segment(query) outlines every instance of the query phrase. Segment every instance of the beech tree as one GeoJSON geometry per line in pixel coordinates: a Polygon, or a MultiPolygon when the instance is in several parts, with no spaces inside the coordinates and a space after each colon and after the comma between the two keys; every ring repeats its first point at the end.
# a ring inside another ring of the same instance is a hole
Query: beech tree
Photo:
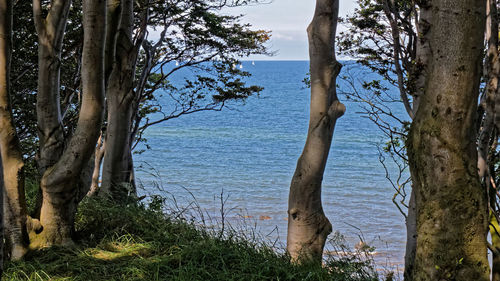
{"type": "MultiPolygon", "coordinates": [[[[229,58],[243,54],[266,53],[262,43],[268,38],[266,32],[249,30],[248,25],[240,25],[237,17],[216,15],[211,11],[229,5],[239,5],[248,1],[222,2],[208,5],[203,1],[174,1],[177,6],[159,5],[154,13],[149,14],[151,6],[141,6],[137,14],[133,14],[133,1],[126,2],[128,9],[118,6],[112,19],[119,20],[120,24],[115,26],[112,20],[108,22],[110,40],[104,40],[102,29],[104,16],[101,12],[102,3],[85,3],[87,11],[82,26],[80,2],[75,2],[72,9],[70,1],[55,0],[50,3],[34,0],[33,19],[36,32],[22,21],[27,19],[22,12],[16,19],[18,28],[16,34],[17,51],[14,84],[21,95],[15,95],[15,107],[11,109],[15,117],[4,113],[5,122],[15,122],[22,132],[24,139],[33,139],[37,127],[40,149],[37,156],[41,193],[38,209],[34,214],[40,221],[27,216],[24,194],[23,153],[29,159],[36,155],[29,150],[34,146],[27,143],[22,151],[14,146],[19,143],[14,126],[3,126],[1,132],[6,134],[2,148],[8,152],[3,160],[13,164],[12,155],[17,156],[18,165],[4,165],[3,173],[18,182],[9,182],[7,190],[12,190],[13,194],[7,194],[6,199],[13,202],[6,205],[12,214],[13,226],[8,227],[7,237],[12,245],[11,257],[15,258],[23,256],[28,247],[38,247],[56,244],[71,244],[74,214],[78,203],[85,193],[85,176],[83,172],[89,157],[89,147],[95,148],[96,133],[100,132],[102,97],[100,75],[108,82],[119,83],[121,88],[112,88],[121,95],[125,92],[116,78],[130,77],[129,90],[128,96],[133,96],[133,100],[127,99],[130,118],[123,120],[117,119],[115,115],[124,113],[112,109],[114,121],[107,122],[110,127],[119,126],[119,137],[116,152],[124,148],[130,152],[137,143],[135,137],[150,126],[182,115],[204,110],[217,110],[228,100],[242,99],[262,88],[254,86],[247,87],[239,78],[248,74],[235,70],[223,75],[229,58]],[[168,85],[167,78],[176,71],[185,67],[198,67],[210,71],[216,78],[198,76],[195,81],[189,81],[178,101],[181,109],[159,120],[149,120],[140,126],[142,119],[152,112],[160,112],[153,100],[153,93],[159,89],[175,90],[168,85]],[[130,38],[132,30],[138,30],[141,36],[147,35],[147,23],[165,25],[159,42],[141,42],[143,37],[130,38]],[[100,42],[110,42],[116,40],[107,51],[114,53],[106,57],[105,72],[100,73],[100,42]],[[185,39],[179,37],[178,42],[188,42],[184,47],[175,42],[176,30],[167,30],[175,21],[169,20],[169,16],[177,19],[177,27],[183,27],[185,39]],[[38,83],[32,83],[31,70],[36,66],[36,62],[23,59],[25,55],[39,60],[38,83]],[[213,40],[198,40],[202,35],[198,18],[207,19],[202,23],[209,26],[206,36],[212,36],[213,40]],[[182,61],[182,65],[166,73],[162,72],[164,65],[175,60],[182,61]],[[211,69],[200,65],[215,58],[226,59],[211,69]],[[80,33],[86,24],[90,26],[82,45],[80,33]],[[37,111],[30,107],[35,93],[37,101],[37,111]],[[204,94],[214,100],[202,106],[204,94]],[[139,75],[134,71],[139,57],[141,62],[139,75]],[[214,32],[222,32],[224,40],[214,37],[214,32]],[[129,27],[123,27],[128,21],[119,19],[123,14],[129,21],[129,27]],[[163,10],[173,8],[174,12],[163,14],[163,10]],[[118,123],[130,120],[127,126],[118,123]],[[31,83],[19,83],[27,78],[31,83]],[[33,46],[38,47],[38,54],[33,50],[33,46]],[[70,39],[63,39],[68,32],[70,39]],[[120,144],[124,139],[128,145],[120,144]],[[32,120],[36,115],[38,123],[32,120]],[[112,76],[113,70],[119,75],[112,76]],[[31,42],[37,38],[38,44],[31,42]],[[132,41],[133,46],[126,45],[132,41]]],[[[27,7],[24,2],[18,2],[20,10],[27,7]]],[[[125,171],[133,171],[133,166],[128,165],[125,171]]],[[[131,152],[125,162],[131,163],[131,152]]],[[[115,6],[125,4],[115,1],[115,6]]]]}
{"type": "Polygon", "coordinates": [[[481,66],[485,23],[485,1],[462,0],[453,2],[437,0],[432,2],[429,36],[429,44],[432,48],[429,60],[429,71],[423,95],[409,134],[408,143],[409,161],[413,179],[417,209],[417,245],[413,280],[489,280],[486,234],[488,223],[487,211],[488,207],[486,192],[481,186],[477,171],[476,129],[475,125],[481,66]]]}
{"type": "Polygon", "coordinates": [[[88,161],[95,147],[100,128],[104,98],[104,64],[105,0],[87,0],[83,2],[83,18],[84,36],[82,62],[82,88],[81,107],[75,131],[69,140],[65,139],[62,128],[59,95],[60,55],[66,22],[71,1],[59,0],[52,1],[46,18],[42,18],[44,13],[41,1],[34,0],[33,6],[35,22],[39,40],[39,76],[37,98],[37,112],[40,135],[40,162],[44,171],[40,184],[42,192],[42,203],[40,213],[40,222],[43,228],[41,233],[34,235],[30,241],[32,247],[72,244],[74,217],[76,210],[76,193],[80,175],[83,167],[88,161]]]}
{"type": "Polygon", "coordinates": [[[13,4],[11,0],[2,0],[0,3],[0,150],[2,171],[2,175],[0,185],[2,188],[2,203],[3,207],[1,211],[5,214],[5,221],[5,231],[11,259],[19,259],[27,252],[28,240],[28,235],[26,225],[26,210],[24,200],[24,164],[21,153],[12,115],[10,97],[10,73],[12,37],[12,6],[13,4]]]}
{"type": "MultiPolygon", "coordinates": [[[[400,92],[407,91],[411,107],[415,113],[419,103],[418,97],[422,96],[428,71],[427,64],[430,54],[429,37],[432,17],[430,1],[359,1],[359,7],[352,16],[342,19],[349,29],[339,35],[339,44],[342,52],[356,58],[358,62],[379,74],[382,79],[362,81],[361,85],[355,84],[352,77],[346,75],[348,83],[352,89],[346,93],[352,99],[363,103],[367,114],[382,130],[389,140],[381,153],[385,154],[381,159],[387,155],[398,164],[401,172],[393,178],[388,176],[397,192],[393,199],[405,216],[407,225],[407,245],[405,259],[405,279],[412,280],[413,264],[416,247],[416,207],[413,189],[409,201],[404,187],[413,181],[402,176],[407,166],[407,155],[404,143],[407,137],[408,122],[403,121],[386,105],[398,102],[408,110],[405,99],[392,98],[393,87],[400,92]],[[387,10],[391,11],[392,17],[396,24],[391,24],[390,16],[387,16],[387,10]],[[393,127],[393,123],[401,125],[400,129],[393,127]],[[399,55],[395,57],[395,50],[399,50],[399,55]],[[407,207],[408,211],[403,210],[407,207]]],[[[498,197],[494,188],[499,184],[497,163],[499,158],[497,150],[498,128],[492,124],[498,97],[498,38],[497,1],[488,1],[487,43],[483,70],[484,88],[480,88],[481,98],[477,110],[476,128],[477,132],[478,169],[483,188],[490,191],[490,232],[492,236],[492,245],[488,245],[493,254],[493,279],[498,278],[496,272],[500,271],[499,255],[500,243],[498,227],[498,197]]]]}
{"type": "Polygon", "coordinates": [[[362,66],[379,75],[375,78],[362,78],[356,74],[351,74],[348,69],[342,79],[349,88],[341,92],[351,99],[360,103],[366,114],[382,131],[387,138],[387,143],[380,151],[381,163],[386,170],[386,176],[395,190],[393,201],[404,216],[407,230],[407,241],[405,259],[405,278],[411,280],[414,256],[416,249],[416,207],[413,190],[409,195],[405,187],[411,184],[411,178],[406,175],[408,167],[405,143],[408,127],[418,108],[420,97],[424,88],[427,71],[427,63],[429,50],[427,37],[428,33],[429,10],[424,1],[404,1],[374,0],[372,1],[359,1],[359,8],[353,13],[340,21],[348,28],[339,34],[338,40],[339,48],[342,53],[356,59],[356,67],[362,66]],[[392,159],[399,169],[395,175],[386,166],[386,159],[392,159]],[[394,113],[393,104],[399,104],[407,115],[394,113]]]}
{"type": "MultiPolygon", "coordinates": [[[[111,139],[118,141],[108,156],[119,155],[114,165],[106,165],[110,169],[103,169],[104,190],[109,189],[109,179],[114,178],[120,194],[135,194],[132,152],[139,143],[147,140],[142,136],[148,127],[183,115],[205,110],[220,110],[227,101],[243,99],[262,89],[256,86],[247,86],[241,78],[247,76],[246,72],[230,68],[236,62],[234,58],[254,53],[268,53],[263,44],[269,37],[267,32],[251,30],[249,25],[240,23],[241,16],[220,15],[221,8],[262,2],[258,1],[238,1],[200,0],[194,1],[171,0],[164,2],[135,2],[133,12],[134,34],[131,58],[136,56],[136,60],[125,61],[132,66],[137,66],[133,78],[133,90],[127,95],[134,97],[132,101],[128,99],[131,118],[129,129],[119,133],[128,137],[111,139]],[[192,79],[187,79],[185,85],[172,85],[168,79],[179,70],[186,68],[200,70],[204,73],[192,79]],[[151,29],[156,29],[159,39],[149,35],[151,29]],[[178,66],[171,69],[164,66],[177,62],[178,66]],[[151,114],[162,116],[161,118],[150,118],[151,114]],[[162,95],[162,104],[157,100],[162,95]]],[[[17,1],[14,13],[14,52],[12,86],[16,94],[13,100],[14,119],[21,141],[22,152],[25,158],[30,181],[43,175],[47,159],[42,149],[38,151],[38,134],[34,104],[37,94],[36,72],[30,71],[37,68],[37,33],[34,28],[33,18],[26,15],[31,6],[27,1],[17,1]]],[[[68,13],[63,44],[60,50],[59,92],[61,124],[63,140],[72,134],[75,129],[81,105],[81,66],[82,46],[81,1],[75,0],[68,13]]],[[[78,202],[90,189],[92,194],[98,190],[106,144],[106,121],[93,158],[84,169],[78,191],[78,202]]],[[[107,33],[109,35],[106,54],[106,81],[109,81],[115,55],[118,22],[121,16],[119,0],[107,8],[115,7],[114,16],[108,16],[107,33]]],[[[34,215],[38,218],[41,205],[41,191],[34,215]]],[[[127,126],[111,121],[110,128],[127,126]]],[[[134,69],[127,66],[129,73],[134,69]]]]}
{"type": "Polygon", "coordinates": [[[218,11],[224,7],[248,4],[247,1],[208,1],[204,0],[188,1],[168,1],[169,5],[162,3],[145,3],[134,11],[133,1],[114,1],[108,8],[107,44],[106,48],[107,90],[107,125],[95,153],[94,172],[91,189],[91,193],[98,191],[99,195],[122,203],[128,196],[134,197],[136,193],[132,152],[145,131],[149,127],[182,115],[207,110],[220,110],[226,102],[243,99],[262,89],[256,86],[248,86],[240,79],[249,74],[230,67],[236,62],[235,57],[267,52],[263,44],[269,37],[266,31],[253,31],[246,25],[239,22],[241,16],[231,16],[219,15],[218,11]],[[178,88],[167,81],[173,73],[183,68],[202,69],[204,73],[186,81],[184,87],[178,88]],[[165,106],[155,98],[162,92],[164,97],[171,97],[174,106],[165,106]],[[147,29],[153,27],[161,33],[158,39],[148,39],[147,29]],[[102,184],[99,190],[98,183],[101,162],[102,164],[102,184]],[[153,119],[147,115],[151,113],[164,116],[153,119]],[[177,63],[174,68],[168,66],[173,63],[177,63]]]}
{"type": "MultiPolygon", "coordinates": [[[[128,194],[129,188],[120,186],[130,182],[131,170],[127,166],[131,164],[130,135],[133,107],[132,102],[134,98],[134,79],[136,66],[140,48],[146,32],[147,22],[143,24],[135,41],[133,37],[134,21],[133,0],[115,0],[109,2],[107,11],[108,23],[107,27],[106,62],[106,70],[110,73],[106,73],[107,87],[106,91],[107,101],[108,123],[106,131],[106,147],[104,155],[102,186],[99,194],[122,201],[128,194]]],[[[148,10],[145,8],[142,21],[147,21],[148,10]]]]}
{"type": "Polygon", "coordinates": [[[332,226],[322,209],[321,196],[321,185],[336,122],[345,113],[345,107],[338,99],[336,93],[336,78],[342,66],[337,62],[335,54],[335,38],[339,5],[339,0],[317,0],[315,13],[312,21],[308,28],[311,84],[311,97],[309,129],[304,149],[298,161],[296,169],[291,182],[288,209],[288,221],[287,250],[295,261],[306,261],[310,260],[321,262],[324,247],[327,236],[332,230],[332,226]]]}

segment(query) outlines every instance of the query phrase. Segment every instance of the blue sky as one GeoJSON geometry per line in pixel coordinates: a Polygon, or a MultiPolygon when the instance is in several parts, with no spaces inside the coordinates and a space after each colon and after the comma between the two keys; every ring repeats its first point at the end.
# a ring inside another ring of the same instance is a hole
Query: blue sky
{"type": "MultiPolygon", "coordinates": [[[[245,14],[244,21],[252,24],[255,29],[272,30],[272,38],[269,47],[278,53],[274,57],[260,56],[253,56],[247,59],[254,60],[308,60],[308,52],[306,28],[312,17],[314,10],[316,1],[312,0],[273,0],[271,4],[266,4],[227,9],[225,12],[232,14],[245,14]]],[[[355,0],[340,0],[340,15],[342,16],[353,11],[355,6],[355,0]]]]}

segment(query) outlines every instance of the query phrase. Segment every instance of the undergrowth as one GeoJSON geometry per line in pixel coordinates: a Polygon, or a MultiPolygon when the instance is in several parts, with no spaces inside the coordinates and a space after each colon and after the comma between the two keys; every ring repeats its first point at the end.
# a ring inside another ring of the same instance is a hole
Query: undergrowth
{"type": "Polygon", "coordinates": [[[329,258],[322,266],[312,265],[295,265],[290,263],[288,255],[276,253],[272,248],[246,240],[237,235],[220,235],[216,231],[201,227],[182,219],[172,219],[164,213],[161,201],[157,200],[146,206],[142,204],[131,204],[124,206],[117,206],[105,201],[96,199],[86,199],[80,204],[75,223],[76,231],[76,246],[69,248],[54,247],[29,253],[23,261],[6,263],[3,280],[167,280],[340,280],[344,281],[365,280],[378,280],[371,262],[348,258],[329,258]]]}

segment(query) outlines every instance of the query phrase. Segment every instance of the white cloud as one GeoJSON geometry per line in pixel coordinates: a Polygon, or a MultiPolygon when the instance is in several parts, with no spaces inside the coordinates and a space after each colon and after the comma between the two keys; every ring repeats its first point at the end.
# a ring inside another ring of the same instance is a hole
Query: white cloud
{"type": "MultiPolygon", "coordinates": [[[[314,13],[315,4],[315,0],[274,0],[270,4],[247,6],[248,7],[231,8],[225,9],[224,12],[230,14],[245,14],[243,21],[251,23],[254,28],[268,30],[272,31],[271,45],[273,50],[279,49],[278,55],[272,58],[261,56],[261,59],[284,59],[307,60],[308,58],[306,29],[314,13]]],[[[344,16],[353,11],[356,4],[356,0],[340,0],[340,16],[344,16]]],[[[343,29],[339,26],[339,31],[343,29]]]]}

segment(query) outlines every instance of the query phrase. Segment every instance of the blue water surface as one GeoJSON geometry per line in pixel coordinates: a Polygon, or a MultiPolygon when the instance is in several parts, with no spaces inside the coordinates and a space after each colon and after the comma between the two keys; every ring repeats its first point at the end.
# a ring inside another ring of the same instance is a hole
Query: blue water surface
{"type": "MultiPolygon", "coordinates": [[[[185,116],[151,127],[145,134],[151,149],[135,157],[137,169],[136,176],[147,191],[155,191],[153,186],[160,185],[169,196],[173,194],[180,205],[193,201],[187,190],[195,196],[200,207],[216,218],[221,206],[219,195],[224,191],[224,198],[229,197],[225,205],[226,210],[231,208],[229,216],[247,216],[259,232],[284,243],[286,239],[288,190],[297,160],[302,150],[307,133],[310,93],[302,81],[308,72],[309,61],[256,61],[254,66],[251,62],[242,62],[243,69],[253,74],[247,81],[265,87],[259,97],[251,97],[242,105],[232,105],[221,112],[203,112],[185,116]]],[[[323,207],[335,231],[340,231],[352,245],[359,243],[361,233],[369,244],[375,246],[379,255],[378,262],[401,265],[403,261],[405,240],[404,218],[392,202],[394,190],[385,177],[385,171],[380,163],[377,145],[386,141],[381,131],[361,113],[359,105],[340,96],[347,108],[345,115],[338,120],[323,183],[323,207]]],[[[174,83],[181,81],[183,77],[192,73],[182,72],[172,78],[174,83]]],[[[403,116],[402,108],[396,104],[393,111],[403,116]]]]}

